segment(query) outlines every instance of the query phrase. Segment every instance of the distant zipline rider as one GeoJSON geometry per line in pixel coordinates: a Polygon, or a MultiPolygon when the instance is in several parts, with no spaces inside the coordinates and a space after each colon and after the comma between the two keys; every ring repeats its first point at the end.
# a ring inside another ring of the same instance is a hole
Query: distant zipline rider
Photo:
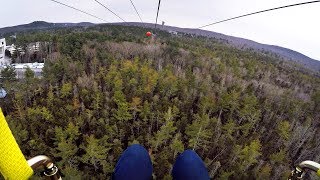
{"type": "Polygon", "coordinates": [[[146,31],[146,36],[148,37],[152,36],[152,33],[148,31],[147,33],[146,31]]]}

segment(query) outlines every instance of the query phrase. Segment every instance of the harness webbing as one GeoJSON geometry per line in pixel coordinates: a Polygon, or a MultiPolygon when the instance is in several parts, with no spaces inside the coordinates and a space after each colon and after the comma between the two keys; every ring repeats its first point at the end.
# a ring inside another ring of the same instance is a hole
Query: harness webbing
{"type": "Polygon", "coordinates": [[[16,141],[8,125],[2,112],[1,107],[0,110],[0,171],[3,176],[5,179],[16,180],[22,180],[30,178],[32,176],[33,172],[32,168],[29,166],[16,141]]]}

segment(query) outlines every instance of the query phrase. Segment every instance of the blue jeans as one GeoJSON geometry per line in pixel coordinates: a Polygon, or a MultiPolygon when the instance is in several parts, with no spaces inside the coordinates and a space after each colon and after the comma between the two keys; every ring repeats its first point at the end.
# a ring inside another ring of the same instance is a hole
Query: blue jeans
{"type": "MultiPolygon", "coordinates": [[[[115,168],[112,179],[117,180],[152,180],[152,173],[153,169],[151,160],[149,155],[146,149],[143,146],[135,144],[127,148],[118,161],[115,168]]],[[[187,150],[180,154],[177,158],[171,173],[174,180],[206,180],[210,179],[209,175],[204,163],[198,155],[193,150],[187,150]]]]}

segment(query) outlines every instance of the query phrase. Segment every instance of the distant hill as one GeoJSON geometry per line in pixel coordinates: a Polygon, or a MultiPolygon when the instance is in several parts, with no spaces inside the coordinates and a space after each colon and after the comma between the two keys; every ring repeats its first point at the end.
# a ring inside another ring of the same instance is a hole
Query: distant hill
{"type": "Polygon", "coordinates": [[[89,22],[73,23],[50,23],[42,21],[36,21],[29,24],[25,24],[16,26],[1,28],[0,29],[0,36],[5,34],[8,33],[14,33],[27,31],[32,30],[42,30],[58,28],[71,27],[88,27],[96,25],[94,24],[89,22]]]}
{"type": "MultiPolygon", "coordinates": [[[[160,26],[160,29],[166,31],[174,31],[187,34],[199,36],[203,36],[213,38],[224,41],[238,48],[252,49],[263,53],[270,52],[286,60],[293,61],[309,69],[320,72],[320,61],[311,58],[296,51],[282,47],[271,45],[262,44],[254,41],[242,38],[231,36],[226,35],[219,33],[199,29],[181,28],[169,26],[160,26]]],[[[153,28],[155,24],[143,23],[114,23],[119,25],[136,26],[149,28],[153,28]]]]}
{"type": "MultiPolygon", "coordinates": [[[[271,45],[262,44],[254,41],[242,38],[230,36],[219,33],[204,30],[196,29],[183,28],[168,26],[160,26],[160,29],[166,31],[175,31],[179,33],[188,34],[197,36],[201,36],[213,38],[223,41],[231,45],[240,49],[252,49],[262,53],[271,53],[280,57],[286,60],[293,61],[307,68],[315,71],[320,72],[320,62],[305,55],[296,51],[282,47],[271,45]]],[[[91,23],[87,22],[75,23],[50,23],[42,21],[37,21],[32,23],[10,27],[0,28],[0,37],[7,33],[13,33],[22,32],[30,30],[43,30],[59,28],[74,27],[88,27],[98,25],[91,23]]],[[[142,23],[131,22],[127,23],[113,23],[109,25],[135,26],[149,28],[153,28],[155,24],[146,23],[142,23]]]]}

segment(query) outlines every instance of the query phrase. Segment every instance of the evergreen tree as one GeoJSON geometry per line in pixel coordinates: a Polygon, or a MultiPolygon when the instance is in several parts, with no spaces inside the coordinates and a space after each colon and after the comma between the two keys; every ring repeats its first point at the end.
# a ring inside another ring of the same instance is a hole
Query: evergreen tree
{"type": "Polygon", "coordinates": [[[173,122],[174,115],[172,114],[172,110],[170,107],[167,112],[166,112],[164,116],[165,122],[161,127],[159,131],[155,134],[154,138],[151,142],[152,146],[154,150],[158,150],[159,147],[166,144],[172,137],[172,135],[176,130],[177,129],[174,125],[174,120],[173,122]]]}
{"type": "Polygon", "coordinates": [[[195,115],[195,119],[192,124],[187,127],[186,129],[186,133],[189,139],[189,147],[193,149],[194,150],[196,150],[200,148],[203,149],[207,149],[209,144],[210,144],[210,140],[212,136],[212,131],[210,128],[211,123],[212,121],[209,116],[208,114],[203,114],[201,115],[195,115]]]}
{"type": "Polygon", "coordinates": [[[91,135],[87,137],[86,138],[86,142],[87,144],[83,147],[82,147],[85,151],[86,152],[82,157],[82,161],[91,165],[94,166],[95,171],[97,171],[99,169],[99,165],[102,165],[102,163],[107,157],[107,152],[111,149],[99,143],[99,140],[97,139],[92,135],[91,135]]]}
{"type": "Polygon", "coordinates": [[[3,82],[5,83],[10,82],[14,82],[16,79],[16,75],[15,68],[11,66],[7,66],[7,67],[1,70],[2,83],[3,82]]]}

